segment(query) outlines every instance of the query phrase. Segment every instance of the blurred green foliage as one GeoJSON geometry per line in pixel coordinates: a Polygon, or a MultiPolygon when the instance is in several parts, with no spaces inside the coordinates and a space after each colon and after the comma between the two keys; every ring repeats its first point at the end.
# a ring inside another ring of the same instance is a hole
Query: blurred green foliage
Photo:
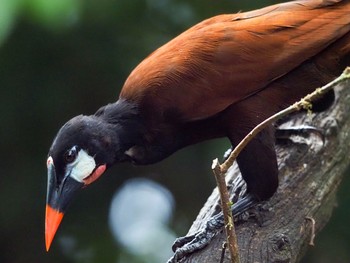
{"type": "MultiPolygon", "coordinates": [[[[183,150],[159,164],[142,168],[122,165],[113,168],[98,183],[84,191],[76,199],[66,216],[49,254],[44,251],[44,211],[46,188],[46,155],[52,139],[61,125],[77,114],[91,114],[102,105],[115,101],[124,81],[131,70],[149,53],[190,26],[208,17],[222,13],[232,13],[241,10],[247,10],[271,4],[277,1],[186,0],[0,0],[0,110],[2,114],[0,133],[1,156],[0,199],[0,263],[56,262],[144,262],[123,251],[113,240],[107,225],[108,210],[112,194],[125,179],[137,176],[145,176],[161,183],[170,189],[174,194],[178,205],[173,226],[179,235],[184,234],[214,186],[209,168],[212,159],[222,154],[228,144],[225,140],[216,140],[183,150]]],[[[350,239],[349,210],[346,203],[350,198],[346,190],[350,183],[348,179],[344,184],[340,202],[340,208],[327,229],[316,242],[317,247],[309,254],[306,262],[350,262],[349,243],[350,239]]]]}

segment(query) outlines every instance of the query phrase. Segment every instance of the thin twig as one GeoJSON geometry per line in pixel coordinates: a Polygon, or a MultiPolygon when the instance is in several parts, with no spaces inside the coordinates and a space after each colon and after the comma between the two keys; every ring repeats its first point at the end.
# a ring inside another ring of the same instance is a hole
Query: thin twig
{"type": "Polygon", "coordinates": [[[231,257],[231,263],[239,263],[240,261],[239,257],[239,253],[233,220],[231,209],[232,204],[229,197],[225,180],[225,173],[221,172],[221,167],[218,159],[213,160],[212,169],[218,186],[224,218],[225,224],[225,228],[227,240],[227,245],[229,249],[231,257]]]}
{"type": "Polygon", "coordinates": [[[314,218],[310,217],[306,217],[307,220],[310,220],[312,225],[311,226],[311,235],[309,244],[310,246],[314,246],[315,244],[314,245],[315,233],[315,225],[316,223],[314,218]]]}
{"type": "Polygon", "coordinates": [[[230,168],[240,152],[257,134],[269,125],[279,119],[293,112],[298,111],[302,109],[310,110],[311,102],[321,97],[336,86],[336,85],[345,80],[350,78],[350,67],[347,67],[341,75],[337,78],[331,82],[322,87],[317,89],[313,92],[307,95],[299,101],[285,109],[279,112],[268,118],[255,127],[235,148],[231,153],[229,157],[221,166],[221,171],[225,174],[229,168],[230,168]]]}

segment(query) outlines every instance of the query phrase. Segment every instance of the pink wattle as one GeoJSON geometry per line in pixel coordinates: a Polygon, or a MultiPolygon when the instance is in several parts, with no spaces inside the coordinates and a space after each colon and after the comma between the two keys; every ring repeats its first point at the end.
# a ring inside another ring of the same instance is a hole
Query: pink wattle
{"type": "Polygon", "coordinates": [[[95,169],[95,171],[89,176],[83,180],[85,185],[88,185],[95,181],[103,174],[106,169],[106,164],[102,165],[101,165],[95,169]]]}

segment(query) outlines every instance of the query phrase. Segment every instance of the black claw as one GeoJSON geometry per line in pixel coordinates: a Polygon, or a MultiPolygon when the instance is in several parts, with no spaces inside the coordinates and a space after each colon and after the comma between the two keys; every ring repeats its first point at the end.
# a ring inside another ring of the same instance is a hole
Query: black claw
{"type": "MultiPolygon", "coordinates": [[[[207,222],[205,227],[201,230],[195,234],[183,237],[177,238],[172,247],[173,251],[175,252],[173,257],[167,263],[175,263],[182,259],[186,256],[203,248],[208,245],[215,235],[221,231],[224,226],[224,221],[223,214],[219,213],[213,217],[207,222]]],[[[253,206],[257,201],[255,197],[249,194],[233,205],[232,210],[232,215],[236,216],[247,210],[249,208],[253,206]]]]}
{"type": "Polygon", "coordinates": [[[308,136],[311,134],[315,134],[323,143],[323,145],[325,141],[325,137],[323,131],[315,127],[307,125],[302,125],[300,126],[291,127],[285,128],[277,128],[275,132],[276,139],[279,140],[283,140],[290,139],[291,135],[305,136],[303,137],[308,136]]]}
{"type": "Polygon", "coordinates": [[[174,253],[177,249],[178,249],[185,245],[186,244],[190,242],[194,239],[196,235],[194,234],[192,235],[186,236],[177,238],[174,242],[172,246],[172,249],[174,253]]]}
{"type": "MultiPolygon", "coordinates": [[[[178,240],[180,241],[178,242],[182,244],[181,246],[182,247],[176,247],[175,253],[171,259],[169,259],[168,263],[175,263],[182,259],[186,256],[200,250],[209,244],[212,239],[217,233],[217,229],[208,229],[208,227],[206,227],[206,228],[198,232],[194,235],[183,237],[180,238],[175,241],[176,244],[178,240]],[[184,244],[183,245],[182,242],[184,241],[187,240],[188,242],[184,244]]],[[[174,247],[175,243],[173,246],[173,250],[175,248],[174,247]]]]}

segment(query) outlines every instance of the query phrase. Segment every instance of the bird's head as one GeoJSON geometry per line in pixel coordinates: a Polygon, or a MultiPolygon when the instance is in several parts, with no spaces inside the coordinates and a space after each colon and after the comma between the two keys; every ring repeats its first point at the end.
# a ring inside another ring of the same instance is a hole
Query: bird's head
{"type": "Polygon", "coordinates": [[[48,250],[69,203],[73,196],[82,188],[97,180],[111,164],[115,163],[116,156],[115,149],[118,149],[118,138],[111,138],[113,136],[106,125],[108,125],[95,116],[84,116],[80,115],[67,122],[59,131],[55,138],[49,151],[47,160],[48,178],[46,206],[45,236],[46,242],[46,250],[48,250]]]}

